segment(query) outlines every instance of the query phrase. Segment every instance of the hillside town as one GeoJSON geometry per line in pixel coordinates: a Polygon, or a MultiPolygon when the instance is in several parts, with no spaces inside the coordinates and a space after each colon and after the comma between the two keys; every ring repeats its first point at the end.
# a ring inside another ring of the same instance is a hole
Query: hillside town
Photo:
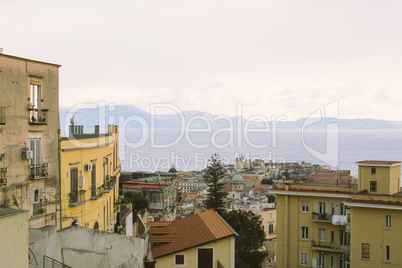
{"type": "MultiPolygon", "coordinates": [[[[0,228],[3,232],[0,253],[1,267],[189,267],[212,268],[249,267],[238,263],[237,247],[241,246],[241,232],[229,223],[221,214],[210,207],[207,201],[212,185],[205,179],[208,167],[200,171],[178,171],[173,164],[168,171],[147,172],[143,171],[123,171],[119,160],[119,125],[109,125],[104,132],[98,125],[85,126],[77,124],[71,117],[67,135],[62,137],[59,116],[59,71],[61,65],[0,54],[0,138],[0,228]],[[92,132],[85,131],[87,127],[93,128],[92,132]]],[[[237,157],[232,164],[224,166],[224,172],[218,182],[225,211],[249,211],[259,219],[264,235],[257,251],[263,255],[263,261],[254,267],[341,267],[399,267],[401,260],[398,253],[402,239],[402,229],[396,224],[402,216],[401,162],[391,161],[357,160],[358,177],[353,177],[349,170],[332,170],[329,166],[303,162],[276,163],[248,157],[237,157]]]]}

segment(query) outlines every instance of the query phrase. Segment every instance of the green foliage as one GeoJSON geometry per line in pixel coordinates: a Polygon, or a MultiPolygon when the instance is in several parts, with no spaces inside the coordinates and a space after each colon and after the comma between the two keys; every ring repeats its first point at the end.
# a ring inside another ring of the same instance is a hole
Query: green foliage
{"type": "Polygon", "coordinates": [[[131,203],[133,206],[133,213],[135,218],[137,215],[138,214],[143,215],[146,209],[148,209],[149,205],[149,202],[147,198],[142,195],[142,194],[137,192],[127,191],[124,195],[123,203],[131,203]]]}
{"type": "Polygon", "coordinates": [[[265,240],[265,234],[262,223],[262,219],[260,215],[257,215],[250,211],[232,210],[232,211],[222,214],[222,216],[225,220],[239,235],[236,239],[235,247],[236,255],[236,267],[247,267],[252,268],[260,266],[267,254],[265,251],[260,251],[261,246],[265,240]]]}
{"type": "Polygon", "coordinates": [[[268,179],[264,178],[263,180],[262,178],[261,184],[271,185],[275,184],[274,183],[272,179],[268,179]]]}
{"type": "Polygon", "coordinates": [[[220,214],[225,211],[224,204],[224,200],[227,194],[221,191],[224,184],[220,181],[225,177],[226,170],[218,154],[213,154],[209,160],[209,164],[206,169],[204,173],[203,179],[207,184],[208,188],[208,192],[205,204],[208,209],[212,209],[220,214]]]}

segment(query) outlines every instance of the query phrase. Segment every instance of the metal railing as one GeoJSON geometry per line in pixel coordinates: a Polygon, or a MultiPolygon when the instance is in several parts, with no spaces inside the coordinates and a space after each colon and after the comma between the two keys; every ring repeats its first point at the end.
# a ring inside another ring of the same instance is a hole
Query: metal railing
{"type": "Polygon", "coordinates": [[[31,165],[30,166],[30,179],[39,179],[46,178],[48,175],[47,170],[48,164],[46,163],[41,163],[43,164],[31,165]]]}
{"type": "Polygon", "coordinates": [[[30,113],[29,122],[29,123],[34,124],[46,124],[47,122],[47,117],[48,109],[29,108],[30,113]]]}
{"type": "Polygon", "coordinates": [[[52,258],[45,255],[43,255],[43,268],[73,268],[60,262],[52,258]]]}

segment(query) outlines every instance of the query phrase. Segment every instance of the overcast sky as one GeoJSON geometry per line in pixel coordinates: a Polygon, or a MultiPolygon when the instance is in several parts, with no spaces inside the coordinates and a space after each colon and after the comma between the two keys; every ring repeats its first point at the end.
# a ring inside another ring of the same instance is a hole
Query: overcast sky
{"type": "Polygon", "coordinates": [[[210,0],[70,1],[38,0],[34,1],[2,0],[0,4],[0,45],[7,54],[61,64],[60,75],[60,105],[65,108],[84,101],[96,102],[104,99],[109,103],[134,105],[149,112],[151,103],[171,103],[185,110],[197,110],[217,114],[236,115],[236,102],[241,100],[244,116],[263,115],[267,117],[283,115],[292,120],[305,117],[329,103],[339,100],[339,118],[371,118],[401,121],[402,85],[402,1],[339,0],[330,1],[226,0],[210,0]]]}

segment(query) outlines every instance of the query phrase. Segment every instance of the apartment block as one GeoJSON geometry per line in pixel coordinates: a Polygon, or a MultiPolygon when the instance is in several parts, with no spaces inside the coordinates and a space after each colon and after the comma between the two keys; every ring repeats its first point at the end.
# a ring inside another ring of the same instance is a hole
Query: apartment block
{"type": "Polygon", "coordinates": [[[49,225],[56,225],[59,229],[60,194],[58,148],[60,126],[59,121],[59,71],[60,65],[22,58],[8,55],[0,54],[0,186],[0,205],[15,209],[28,210],[28,228],[37,228],[49,225]]]}
{"type": "Polygon", "coordinates": [[[100,133],[99,126],[95,126],[94,133],[84,133],[82,125],[70,125],[69,130],[69,136],[61,138],[60,147],[61,191],[61,224],[63,228],[74,225],[111,232],[115,231],[115,227],[119,221],[118,217],[120,210],[117,204],[119,193],[120,162],[118,156],[118,127],[110,124],[106,133],[100,133]]]}

